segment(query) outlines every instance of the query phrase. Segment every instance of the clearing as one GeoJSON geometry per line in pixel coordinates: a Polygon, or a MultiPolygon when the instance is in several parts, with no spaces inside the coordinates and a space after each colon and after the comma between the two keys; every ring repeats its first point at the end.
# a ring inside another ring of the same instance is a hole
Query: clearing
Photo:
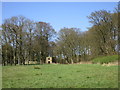
{"type": "Polygon", "coordinates": [[[56,64],[46,64],[42,65],[34,65],[10,66],[3,66],[2,69],[2,87],[5,88],[118,88],[118,66],[103,66],[99,64],[56,64]]]}

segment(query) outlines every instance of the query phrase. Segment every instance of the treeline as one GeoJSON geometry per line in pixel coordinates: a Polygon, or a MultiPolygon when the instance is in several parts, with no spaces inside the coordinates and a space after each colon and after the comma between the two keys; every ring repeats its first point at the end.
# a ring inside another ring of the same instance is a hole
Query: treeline
{"type": "Polygon", "coordinates": [[[14,17],[5,20],[3,25],[2,26],[3,31],[2,34],[3,41],[2,46],[2,61],[3,65],[10,64],[25,64],[25,62],[28,62],[29,65],[29,61],[37,61],[39,63],[45,63],[45,58],[48,56],[52,46],[52,42],[49,41],[53,34],[55,34],[55,31],[49,23],[41,22],[34,22],[22,16],[17,16],[19,17],[14,17]]]}
{"type": "Polygon", "coordinates": [[[29,65],[29,61],[35,61],[40,64],[41,64],[45,63],[46,57],[49,56],[54,57],[56,63],[77,63],[83,61],[88,61],[94,58],[103,55],[101,56],[108,55],[112,55],[117,54],[118,50],[118,42],[117,44],[118,36],[118,13],[117,9],[114,13],[110,13],[109,11],[103,10],[98,11],[92,12],[90,16],[88,16],[88,17],[90,21],[93,25],[88,31],[83,32],[78,28],[63,28],[57,33],[55,31],[52,26],[48,23],[44,22],[35,22],[25,17],[21,16],[17,16],[4,20],[4,21],[2,25],[2,65],[15,65],[17,64],[21,65],[26,63],[26,61],[29,65]],[[57,39],[53,40],[56,35],[57,35],[57,39]]]}

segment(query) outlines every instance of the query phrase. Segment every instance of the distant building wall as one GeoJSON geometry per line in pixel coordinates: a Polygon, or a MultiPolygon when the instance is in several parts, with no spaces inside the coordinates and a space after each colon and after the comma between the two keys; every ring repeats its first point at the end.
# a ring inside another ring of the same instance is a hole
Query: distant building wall
{"type": "Polygon", "coordinates": [[[51,64],[52,62],[52,57],[46,57],[46,62],[47,64],[51,64]]]}

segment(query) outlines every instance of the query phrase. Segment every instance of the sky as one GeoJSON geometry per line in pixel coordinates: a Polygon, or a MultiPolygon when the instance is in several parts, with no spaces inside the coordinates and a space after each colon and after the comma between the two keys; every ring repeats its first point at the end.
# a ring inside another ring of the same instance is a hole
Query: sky
{"type": "Polygon", "coordinates": [[[11,18],[13,16],[17,16],[21,15],[26,17],[37,22],[40,21],[41,21],[45,22],[50,23],[51,26],[58,32],[61,28],[65,27],[70,28],[74,27],[76,28],[80,28],[82,32],[83,31],[86,31],[89,26],[90,28],[92,24],[89,23],[89,19],[87,18],[92,12],[100,10],[108,10],[112,12],[113,11],[116,6],[117,8],[117,2],[2,2],[2,22],[4,19],[11,18]]]}

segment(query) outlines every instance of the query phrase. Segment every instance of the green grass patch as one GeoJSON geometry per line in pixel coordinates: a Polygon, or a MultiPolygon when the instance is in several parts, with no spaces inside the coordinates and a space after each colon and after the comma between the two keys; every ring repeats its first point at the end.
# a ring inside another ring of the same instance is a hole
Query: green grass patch
{"type": "Polygon", "coordinates": [[[3,66],[2,71],[2,87],[5,88],[117,88],[118,86],[118,66],[112,66],[106,67],[108,66],[103,66],[96,64],[86,64],[62,65],[60,64],[56,65],[50,64],[48,65],[35,65],[15,66],[3,66]],[[41,69],[36,69],[33,67],[38,67],[41,69]]]}
{"type": "Polygon", "coordinates": [[[113,55],[111,56],[104,56],[96,58],[91,61],[94,63],[102,63],[100,64],[106,63],[113,62],[118,60],[118,55],[113,55]]]}
{"type": "Polygon", "coordinates": [[[2,89],[2,65],[0,65],[0,90],[2,89]]]}

